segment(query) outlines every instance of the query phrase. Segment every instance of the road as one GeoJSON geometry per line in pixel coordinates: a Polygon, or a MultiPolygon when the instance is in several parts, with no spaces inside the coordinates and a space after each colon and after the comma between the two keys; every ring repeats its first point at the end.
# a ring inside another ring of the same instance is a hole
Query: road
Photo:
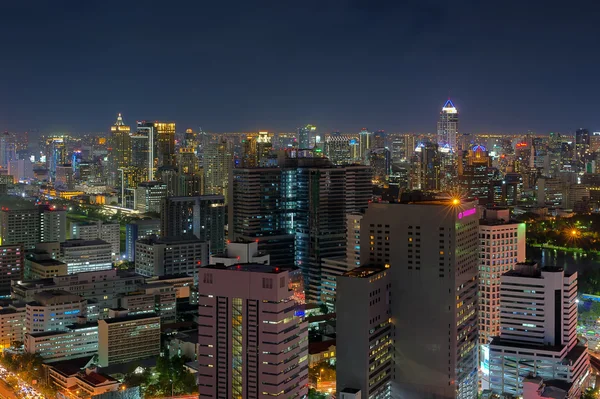
{"type": "Polygon", "coordinates": [[[5,399],[17,399],[17,397],[12,389],[5,381],[1,380],[0,381],[0,398],[5,399]]]}

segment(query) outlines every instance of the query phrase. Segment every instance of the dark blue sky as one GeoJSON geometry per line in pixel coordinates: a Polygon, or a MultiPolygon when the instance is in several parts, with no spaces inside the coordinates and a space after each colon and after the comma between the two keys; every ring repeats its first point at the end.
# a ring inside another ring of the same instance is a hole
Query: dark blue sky
{"type": "Polygon", "coordinates": [[[208,131],[290,130],[305,123],[317,124],[323,130],[358,131],[362,126],[390,131],[434,131],[438,112],[447,97],[451,95],[460,111],[462,132],[571,131],[581,126],[600,130],[600,54],[599,1],[433,1],[429,0],[207,1],[52,1],[0,1],[0,129],[84,132],[106,130],[120,111],[131,125],[137,119],[175,120],[180,128],[201,126],[208,131]]]}

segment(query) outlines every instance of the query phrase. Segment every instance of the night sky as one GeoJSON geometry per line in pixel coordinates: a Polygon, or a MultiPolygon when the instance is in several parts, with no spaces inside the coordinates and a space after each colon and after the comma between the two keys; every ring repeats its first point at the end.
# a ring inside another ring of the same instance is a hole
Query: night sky
{"type": "Polygon", "coordinates": [[[289,131],[309,122],[324,130],[359,131],[362,126],[394,132],[434,132],[439,110],[449,95],[460,110],[462,132],[568,132],[580,127],[600,130],[600,2],[517,1],[337,0],[303,1],[229,1],[223,0],[203,1],[81,1],[0,1],[0,130],[22,131],[36,128],[45,133],[106,131],[120,111],[129,125],[140,119],[176,121],[180,131],[189,126],[213,132],[270,130],[289,131]]]}

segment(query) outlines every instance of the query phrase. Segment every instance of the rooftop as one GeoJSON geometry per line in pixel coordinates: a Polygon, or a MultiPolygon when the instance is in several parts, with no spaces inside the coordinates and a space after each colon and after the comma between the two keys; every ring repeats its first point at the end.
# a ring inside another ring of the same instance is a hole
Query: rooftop
{"type": "Polygon", "coordinates": [[[343,276],[357,278],[367,278],[383,271],[387,268],[376,266],[365,265],[353,269],[349,271],[344,273],[343,276]]]}
{"type": "Polygon", "coordinates": [[[122,317],[103,319],[104,322],[108,324],[113,324],[127,321],[144,320],[144,319],[159,318],[159,316],[155,313],[145,313],[147,314],[130,315],[122,317]]]}
{"type": "Polygon", "coordinates": [[[291,271],[294,268],[284,267],[280,267],[272,265],[250,263],[244,264],[237,264],[229,266],[222,265],[209,265],[204,267],[203,269],[214,269],[236,271],[250,272],[263,273],[270,273],[277,274],[291,271]]]}
{"type": "Polygon", "coordinates": [[[69,240],[67,240],[63,243],[61,243],[61,247],[64,248],[81,247],[85,246],[104,245],[110,245],[109,243],[103,240],[97,239],[93,240],[73,239],[69,240]]]}
{"type": "Polygon", "coordinates": [[[191,234],[190,235],[184,236],[160,237],[154,236],[138,240],[137,242],[147,245],[162,244],[180,244],[201,243],[205,242],[200,240],[195,236],[191,234]]]}

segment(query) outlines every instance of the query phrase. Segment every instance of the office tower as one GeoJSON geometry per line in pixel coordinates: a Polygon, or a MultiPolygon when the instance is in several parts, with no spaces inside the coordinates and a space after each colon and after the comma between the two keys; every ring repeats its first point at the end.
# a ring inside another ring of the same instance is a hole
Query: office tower
{"type": "Polygon", "coordinates": [[[98,365],[104,367],[114,364],[125,363],[142,359],[156,357],[160,356],[160,319],[157,315],[152,313],[148,314],[128,315],[124,311],[114,317],[101,320],[98,321],[98,365]]]}
{"type": "Polygon", "coordinates": [[[450,151],[455,152],[458,150],[457,144],[458,126],[458,111],[450,99],[448,99],[444,105],[440,113],[440,118],[437,127],[437,143],[440,148],[446,147],[450,149],[450,151]]]}
{"type": "Polygon", "coordinates": [[[402,162],[406,162],[410,155],[414,151],[414,147],[412,148],[408,148],[408,135],[394,135],[391,139],[391,156],[393,164],[398,164],[402,162]]]}
{"type": "Polygon", "coordinates": [[[88,314],[89,319],[103,318],[108,316],[108,308],[118,307],[118,297],[131,292],[137,291],[143,286],[145,279],[141,275],[125,270],[108,269],[103,271],[88,272],[59,276],[48,279],[25,281],[14,284],[12,288],[13,298],[19,301],[28,302],[34,301],[35,294],[47,291],[62,290],[76,293],[91,303],[97,304],[99,311],[96,315],[88,314]]]}
{"type": "Polygon", "coordinates": [[[240,167],[245,168],[249,168],[258,167],[257,142],[255,137],[249,136],[242,140],[242,151],[240,163],[240,167]]]}
{"type": "Polygon", "coordinates": [[[139,290],[130,292],[119,298],[120,308],[127,309],[129,315],[156,313],[160,318],[161,324],[176,323],[176,290],[171,284],[158,282],[154,284],[149,284],[141,286],[139,290]]]}
{"type": "Polygon", "coordinates": [[[331,134],[325,138],[325,147],[324,151],[325,155],[333,164],[337,165],[352,164],[355,160],[352,155],[351,141],[353,138],[347,135],[335,135],[331,134]]]}
{"type": "Polygon", "coordinates": [[[203,166],[205,175],[204,180],[205,188],[204,190],[205,194],[223,195],[227,204],[228,200],[228,192],[229,178],[233,165],[233,154],[230,143],[224,140],[222,140],[217,143],[211,143],[207,145],[204,151],[204,162],[203,166]]]}
{"type": "Polygon", "coordinates": [[[13,160],[9,161],[8,166],[8,174],[12,176],[15,182],[25,181],[34,179],[33,167],[33,163],[28,159],[21,159],[17,160],[13,160]]]}
{"type": "Polygon", "coordinates": [[[155,160],[156,133],[155,123],[143,121],[137,121],[137,133],[132,136],[132,156],[133,164],[139,165],[143,162],[135,151],[139,151],[139,155],[144,156],[145,160],[145,167],[147,174],[147,181],[154,181],[154,173],[156,165],[155,160]]]}
{"type": "Polygon", "coordinates": [[[481,383],[483,389],[489,389],[489,344],[492,338],[499,335],[500,331],[500,275],[513,269],[516,264],[525,261],[526,227],[524,223],[520,223],[510,220],[510,209],[495,208],[486,210],[484,218],[479,221],[479,328],[480,360],[482,376],[481,383]]]}
{"type": "Polygon", "coordinates": [[[150,156],[149,145],[149,139],[148,134],[152,133],[152,128],[147,128],[140,132],[132,133],[130,136],[132,152],[131,159],[131,164],[129,168],[123,172],[129,176],[123,178],[128,182],[128,187],[135,188],[140,182],[149,181],[150,174],[149,173],[149,160],[150,156]]]}
{"type": "Polygon", "coordinates": [[[210,265],[221,265],[230,266],[239,263],[270,264],[270,255],[266,253],[259,251],[258,246],[258,242],[254,241],[247,241],[239,240],[235,242],[228,242],[225,253],[210,256],[210,265]]]}
{"type": "Polygon", "coordinates": [[[183,237],[173,237],[165,237],[161,238],[151,237],[136,241],[135,272],[146,277],[157,276],[185,274],[196,277],[199,269],[209,263],[209,242],[201,241],[195,238],[183,237]]]}
{"type": "Polygon", "coordinates": [[[46,147],[45,151],[46,157],[46,162],[48,166],[49,170],[49,177],[52,182],[55,177],[57,164],[58,165],[67,163],[68,159],[66,146],[67,136],[57,136],[48,138],[45,143],[46,147]]]}
{"type": "Polygon", "coordinates": [[[67,325],[64,331],[57,331],[30,333],[25,335],[24,342],[25,352],[39,355],[44,361],[44,363],[48,363],[85,357],[92,358],[98,353],[98,322],[92,322],[88,323],[85,318],[80,317],[75,324],[67,325]]]}
{"type": "Polygon", "coordinates": [[[32,203],[25,201],[15,200],[14,197],[8,197],[2,200],[3,207],[0,210],[0,244],[4,245],[23,244],[25,249],[32,249],[37,242],[65,241],[66,232],[66,210],[47,206],[46,205],[36,206],[32,203]]]}
{"type": "Polygon", "coordinates": [[[381,130],[377,130],[372,136],[373,140],[372,148],[386,148],[387,135],[386,135],[385,131],[381,130]]]}
{"type": "Polygon", "coordinates": [[[316,126],[310,125],[310,124],[303,127],[298,128],[297,131],[298,149],[310,149],[311,137],[312,135],[316,134],[316,126]]]}
{"type": "Polygon", "coordinates": [[[417,171],[419,184],[418,188],[425,191],[439,191],[441,188],[441,176],[442,162],[438,144],[428,142],[425,144],[418,147],[417,156],[417,171]]]}
{"type": "Polygon", "coordinates": [[[17,159],[17,139],[16,134],[7,132],[0,133],[0,167],[5,168],[9,165],[10,162],[17,159]]]}
{"type": "Polygon", "coordinates": [[[472,198],[487,199],[489,190],[489,186],[497,170],[492,167],[492,160],[485,147],[477,145],[473,147],[469,150],[462,153],[462,158],[458,163],[458,184],[464,196],[468,198],[472,198]]]}
{"type": "Polygon", "coordinates": [[[36,293],[33,297],[33,301],[26,304],[26,315],[25,330],[28,334],[40,332],[57,331],[64,331],[67,326],[76,322],[79,316],[86,316],[87,308],[87,301],[78,295],[73,294],[66,291],[55,290],[36,293]]]}
{"type": "Polygon", "coordinates": [[[176,124],[173,122],[154,122],[154,125],[157,136],[157,146],[158,166],[175,166],[175,138],[176,124]]]}
{"type": "Polygon", "coordinates": [[[119,179],[118,169],[121,169],[130,167],[132,163],[132,149],[131,130],[130,126],[124,124],[121,114],[119,112],[116,122],[111,126],[110,131],[108,152],[109,174],[110,172],[109,180],[111,184],[116,186],[119,179]]]}
{"type": "Polygon", "coordinates": [[[196,173],[199,169],[199,161],[193,149],[189,148],[180,148],[177,158],[177,166],[179,174],[192,174],[196,173]]]}
{"type": "Polygon", "coordinates": [[[91,271],[95,271],[104,270],[112,268],[112,245],[105,241],[97,239],[93,240],[86,240],[72,239],[61,243],[61,252],[59,260],[67,264],[67,270],[69,274],[91,271]]]}
{"type": "Polygon", "coordinates": [[[362,398],[391,398],[391,382],[393,374],[394,335],[390,309],[391,295],[390,269],[382,267],[361,266],[345,273],[337,278],[336,325],[336,389],[340,391],[351,388],[360,391],[362,398]]]}
{"type": "Polygon", "coordinates": [[[4,245],[0,246],[0,296],[9,296],[10,294],[11,282],[20,280],[23,278],[24,264],[24,249],[22,245],[18,244],[14,245],[4,245]]]}
{"type": "Polygon", "coordinates": [[[576,130],[575,135],[575,151],[576,171],[585,171],[585,160],[589,157],[590,153],[590,134],[588,129],[581,128],[576,130]]]}
{"type": "Polygon", "coordinates": [[[321,262],[323,258],[337,257],[345,254],[346,236],[346,214],[359,211],[365,209],[371,199],[372,192],[371,169],[366,166],[349,166],[336,168],[326,167],[296,168],[297,198],[295,220],[295,260],[303,275],[307,301],[318,301],[321,294],[321,262]]]}
{"type": "Polygon", "coordinates": [[[294,218],[296,203],[296,187],[295,172],[277,168],[261,168],[245,169],[237,168],[232,171],[231,198],[228,214],[229,235],[230,241],[258,241],[258,249],[269,254],[273,264],[288,266],[294,266],[294,235],[295,231],[294,218]]]}
{"type": "Polygon", "coordinates": [[[363,128],[359,133],[359,158],[363,163],[367,158],[369,150],[372,148],[372,132],[369,132],[367,128],[363,128]]]}
{"type": "Polygon", "coordinates": [[[226,211],[225,204],[225,198],[221,195],[204,195],[206,196],[186,197],[170,197],[163,199],[161,207],[161,236],[166,237],[192,235],[199,239],[210,243],[210,253],[215,254],[222,253],[225,248],[225,232],[224,227],[226,223],[225,215],[226,211]]]}
{"type": "Polygon", "coordinates": [[[100,221],[93,222],[71,222],[71,239],[92,240],[99,239],[111,244],[111,248],[113,259],[120,258],[120,227],[119,223],[108,223],[100,221]]]}
{"type": "Polygon", "coordinates": [[[272,139],[268,132],[264,131],[260,131],[258,135],[257,140],[257,162],[258,166],[262,167],[273,166],[272,163],[275,163],[276,159],[271,156],[272,146],[272,139]]]}
{"type": "Polygon", "coordinates": [[[160,229],[161,219],[145,219],[143,220],[134,220],[126,225],[125,238],[126,253],[125,258],[130,262],[135,262],[135,242],[139,239],[147,238],[152,235],[160,235],[160,229]]]}
{"type": "Polygon", "coordinates": [[[75,182],[74,181],[74,173],[72,164],[68,163],[63,164],[57,164],[55,170],[54,187],[58,189],[67,190],[73,190],[75,182]]]}
{"type": "Polygon", "coordinates": [[[14,302],[10,305],[0,309],[0,352],[7,348],[8,348],[24,341],[24,334],[26,314],[26,306],[24,303],[14,302]]]}
{"type": "Polygon", "coordinates": [[[380,184],[388,183],[389,176],[391,171],[391,155],[390,151],[386,148],[375,148],[370,151],[368,158],[368,163],[372,169],[373,175],[373,181],[380,184]]]}
{"type": "Polygon", "coordinates": [[[137,210],[143,213],[153,212],[158,214],[160,211],[160,205],[162,201],[167,195],[167,186],[163,182],[151,181],[139,183],[135,191],[135,206],[137,210]]]}
{"type": "Polygon", "coordinates": [[[500,278],[500,335],[492,340],[490,347],[490,372],[491,390],[496,393],[522,395],[524,377],[531,375],[548,380],[561,380],[568,384],[568,398],[579,398],[589,374],[589,359],[586,345],[577,339],[577,272],[570,273],[559,267],[540,267],[534,263],[518,263],[514,270],[504,273],[500,278]]]}
{"type": "Polygon", "coordinates": [[[232,266],[210,266],[202,268],[199,276],[198,353],[199,364],[198,383],[200,397],[220,397],[253,398],[276,396],[284,391],[286,397],[302,397],[308,393],[308,347],[307,322],[296,314],[297,307],[290,286],[292,278],[290,269],[275,266],[252,264],[240,264],[232,266]]]}
{"type": "Polygon", "coordinates": [[[395,395],[408,399],[419,399],[427,397],[460,398],[477,398],[477,303],[478,221],[476,203],[453,200],[429,200],[414,194],[403,198],[401,203],[370,203],[361,223],[361,265],[390,266],[392,300],[391,305],[392,319],[395,329],[395,377],[392,386],[395,395]]]}

